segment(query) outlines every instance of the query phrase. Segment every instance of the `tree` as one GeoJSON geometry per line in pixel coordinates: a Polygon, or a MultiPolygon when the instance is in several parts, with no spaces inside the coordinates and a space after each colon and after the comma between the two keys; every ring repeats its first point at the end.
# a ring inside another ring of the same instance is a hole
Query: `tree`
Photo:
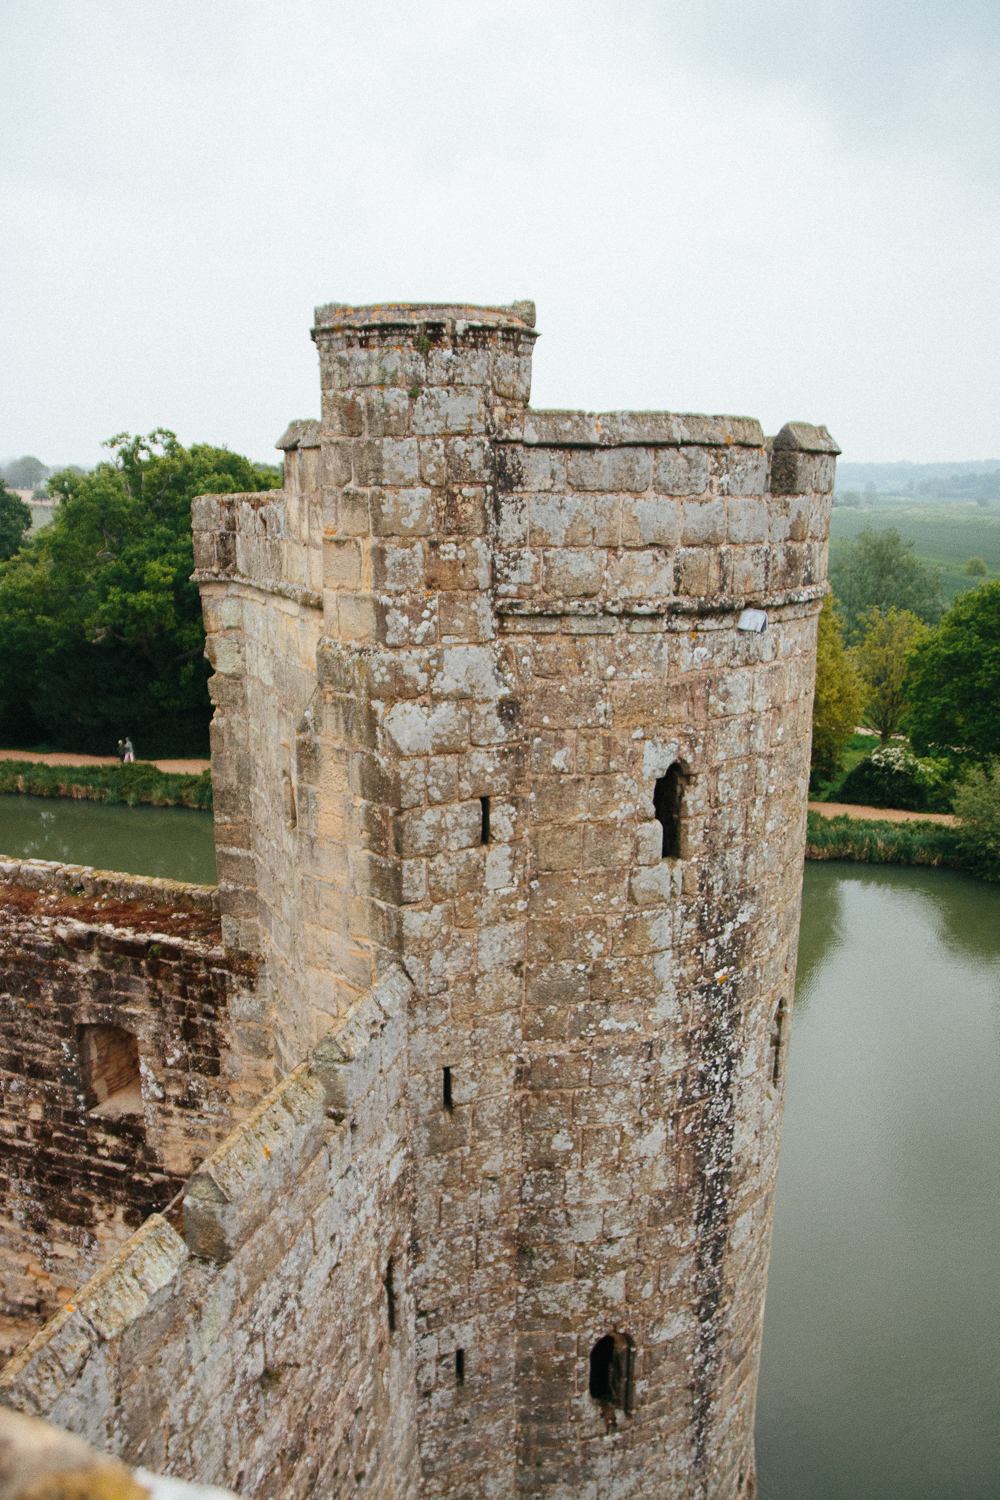
{"type": "Polygon", "coordinates": [[[959,594],[938,629],[917,643],[912,654],[906,688],[911,704],[909,723],[911,741],[917,753],[964,754],[981,764],[1000,753],[1000,580],[993,580],[959,594]]]}
{"type": "Polygon", "coordinates": [[[971,767],[955,790],[953,807],[959,818],[959,839],[968,860],[977,873],[990,880],[1000,880],[1000,760],[996,760],[987,768],[980,766],[971,767]]]}
{"type": "Polygon", "coordinates": [[[824,600],[818,623],[817,670],[813,709],[812,778],[814,782],[832,780],[839,768],[844,747],[854,733],[863,705],[863,693],[857,673],[845,649],[841,622],[835,610],[832,596],[828,595],[824,600]]]}
{"type": "Polygon", "coordinates": [[[4,562],[20,550],[24,536],[32,526],[32,513],[29,507],[0,480],[0,562],[4,562]]]}
{"type": "Polygon", "coordinates": [[[975,577],[983,577],[989,572],[985,562],[981,557],[974,555],[969,558],[965,566],[965,574],[975,577]]]}
{"type": "Polygon", "coordinates": [[[193,569],[190,505],[195,494],[267,490],[280,484],[277,468],[258,464],[228,450],[199,443],[186,450],[171,431],[158,430],[143,438],[122,434],[106,443],[113,456],[86,474],[62,470],[49,480],[50,492],[60,500],[51,523],[0,570],[0,704],[7,734],[29,744],[41,738],[66,749],[103,752],[129,732],[143,755],[205,752],[211,708],[206,686],[209,669],[203,658],[204,634],[198,588],[189,580],[193,569]]]}
{"type": "Polygon", "coordinates": [[[927,628],[912,612],[891,608],[884,614],[874,606],[861,619],[862,636],[850,655],[863,685],[865,702],[864,723],[879,733],[882,747],[903,727],[909,706],[906,685],[908,654],[927,633],[927,628]]]}
{"type": "Polygon", "coordinates": [[[847,544],[830,564],[830,581],[844,614],[848,639],[853,641],[858,635],[862,615],[873,606],[885,611],[893,607],[911,612],[926,624],[935,625],[941,618],[944,606],[940,574],[919,561],[914,554],[912,543],[904,543],[894,527],[879,531],[866,526],[853,543],[847,544]]]}
{"type": "Polygon", "coordinates": [[[34,456],[25,456],[12,461],[4,467],[3,478],[12,489],[29,489],[34,490],[40,486],[50,474],[49,468],[34,456]]]}

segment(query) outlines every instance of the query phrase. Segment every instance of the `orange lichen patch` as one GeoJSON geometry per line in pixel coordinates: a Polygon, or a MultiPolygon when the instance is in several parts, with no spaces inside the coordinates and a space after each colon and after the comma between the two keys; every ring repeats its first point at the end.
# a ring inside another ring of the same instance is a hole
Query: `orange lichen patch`
{"type": "Polygon", "coordinates": [[[196,909],[176,908],[149,902],[125,901],[113,896],[88,896],[49,890],[36,890],[14,885],[0,885],[0,908],[21,914],[58,918],[63,917],[90,924],[106,924],[139,932],[156,932],[217,945],[221,943],[221,922],[217,913],[196,909]]]}

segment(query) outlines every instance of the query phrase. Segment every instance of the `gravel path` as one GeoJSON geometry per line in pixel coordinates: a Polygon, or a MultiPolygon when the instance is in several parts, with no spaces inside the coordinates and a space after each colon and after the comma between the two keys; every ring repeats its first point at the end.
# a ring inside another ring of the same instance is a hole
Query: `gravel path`
{"type": "Polygon", "coordinates": [[[867,807],[860,805],[810,801],[808,805],[810,810],[818,812],[827,817],[833,817],[845,814],[854,819],[881,820],[896,822],[915,820],[927,821],[950,825],[954,825],[958,821],[954,815],[925,813],[901,810],[867,807]]]}

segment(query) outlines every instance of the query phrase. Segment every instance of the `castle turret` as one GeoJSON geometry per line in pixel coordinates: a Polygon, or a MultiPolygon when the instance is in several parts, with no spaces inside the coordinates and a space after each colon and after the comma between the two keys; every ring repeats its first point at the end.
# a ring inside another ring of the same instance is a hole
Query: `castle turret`
{"type": "Polygon", "coordinates": [[[655,1494],[726,1499],[753,1494],[753,1414],[799,907],[815,654],[836,446],[824,429],[793,422],[768,444],[756,420],[695,415],[532,411],[528,405],[535,307],[328,306],[316,310],[323,416],[287,429],[283,493],[197,500],[196,543],[217,704],[212,747],[226,941],[263,959],[277,1074],[286,1074],[394,963],[410,978],[406,1096],[411,1234],[392,1249],[392,1285],[406,1316],[424,1496],[655,1494]]]}

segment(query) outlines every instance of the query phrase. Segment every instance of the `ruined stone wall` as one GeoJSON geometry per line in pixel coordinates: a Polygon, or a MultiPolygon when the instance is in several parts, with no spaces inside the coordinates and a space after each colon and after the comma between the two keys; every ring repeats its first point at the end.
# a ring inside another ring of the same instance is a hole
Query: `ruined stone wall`
{"type": "Polygon", "coordinates": [[[151,1211],[165,1208],[198,1163],[257,1102],[272,1082],[270,1065],[255,1069],[254,1055],[268,1055],[267,1039],[254,1019],[253,977],[228,961],[221,947],[214,890],[30,861],[0,860],[0,1129],[4,1197],[0,1228],[0,1306],[9,1350],[52,1314],[114,1253],[151,1211]],[[140,1075],[131,1090],[110,1099],[88,1074],[105,1059],[111,1089],[122,1083],[135,1050],[140,1075]]]}
{"type": "Polygon", "coordinates": [[[405,1099],[408,983],[397,968],[362,997],[338,1026],[201,1166],[186,1188],[183,1237],[161,1216],[154,1214],[72,1303],[0,1375],[0,1398],[29,1415],[39,1415],[132,1463],[203,1483],[226,1483],[244,1497],[319,1495],[365,1500],[409,1500],[417,1494],[413,1366],[413,1308],[408,1276],[410,1197],[405,1099]]]}

